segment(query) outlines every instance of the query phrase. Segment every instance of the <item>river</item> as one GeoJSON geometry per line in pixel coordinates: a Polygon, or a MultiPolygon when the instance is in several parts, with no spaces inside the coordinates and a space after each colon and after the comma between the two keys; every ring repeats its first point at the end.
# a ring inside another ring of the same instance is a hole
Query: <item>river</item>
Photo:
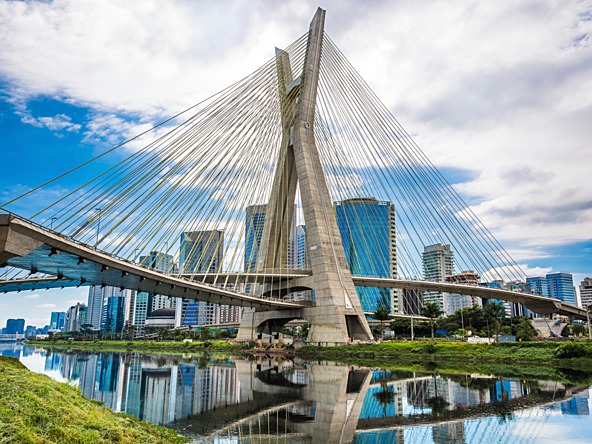
{"type": "Polygon", "coordinates": [[[385,370],[332,363],[264,357],[255,358],[100,352],[58,352],[17,344],[0,344],[1,355],[16,357],[32,371],[46,374],[54,379],[79,387],[85,397],[98,401],[115,411],[127,413],[155,424],[170,427],[200,443],[245,443],[249,442],[332,443],[585,443],[592,442],[590,387],[553,381],[533,380],[477,374],[454,374],[385,370]]]}

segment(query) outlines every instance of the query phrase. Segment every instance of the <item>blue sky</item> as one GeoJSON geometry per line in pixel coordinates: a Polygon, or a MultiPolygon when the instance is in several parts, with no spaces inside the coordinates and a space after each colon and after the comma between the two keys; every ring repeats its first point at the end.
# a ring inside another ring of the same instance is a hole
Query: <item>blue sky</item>
{"type": "MultiPolygon", "coordinates": [[[[592,121],[592,1],[414,2],[410,0],[363,2],[332,0],[320,5],[327,10],[327,33],[432,160],[529,275],[560,270],[574,273],[576,282],[592,274],[592,188],[590,184],[592,121]]],[[[0,2],[0,174],[0,203],[5,201],[89,159],[159,121],[221,89],[250,72],[273,56],[273,46],[286,46],[304,33],[318,4],[308,1],[271,2],[221,1],[173,1],[87,2],[63,1],[0,2]]],[[[23,317],[37,325],[47,324],[51,310],[64,310],[76,301],[86,301],[87,289],[73,289],[14,295],[0,295],[0,326],[10,317],[23,317]]],[[[18,205],[10,208],[25,215],[30,209],[18,205]]],[[[64,187],[76,185],[74,179],[59,183],[64,187]]],[[[47,203],[56,196],[46,194],[47,203]]]]}

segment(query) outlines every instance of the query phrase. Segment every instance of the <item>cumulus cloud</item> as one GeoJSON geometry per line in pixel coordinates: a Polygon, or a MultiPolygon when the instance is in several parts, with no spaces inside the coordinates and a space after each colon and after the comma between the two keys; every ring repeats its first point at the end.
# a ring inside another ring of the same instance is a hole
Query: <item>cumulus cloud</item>
{"type": "Polygon", "coordinates": [[[21,122],[40,128],[44,127],[52,131],[58,132],[62,130],[65,130],[69,132],[77,132],[81,128],[80,124],[72,123],[71,118],[64,114],[59,114],[52,117],[40,117],[36,118],[30,115],[26,115],[21,118],[21,122]]]}
{"type": "Polygon", "coordinates": [[[35,293],[33,294],[24,296],[23,298],[26,299],[37,299],[41,296],[39,294],[35,293]]]}
{"type": "Polygon", "coordinates": [[[482,274],[481,278],[483,282],[493,281],[501,278],[504,280],[518,280],[522,279],[522,274],[528,277],[544,276],[554,270],[550,267],[531,267],[525,263],[517,265],[521,273],[517,273],[517,268],[511,266],[495,267],[482,274]]]}
{"type": "MultiPolygon", "coordinates": [[[[483,221],[502,242],[509,244],[521,260],[546,257],[545,246],[589,240],[592,232],[592,199],[589,185],[592,125],[592,1],[578,1],[414,2],[410,0],[366,2],[326,1],[328,34],[438,167],[464,169],[470,179],[454,185],[483,221]]],[[[86,142],[115,144],[148,128],[151,124],[209,96],[257,68],[273,55],[273,46],[285,46],[304,33],[317,5],[312,1],[283,2],[280,8],[270,1],[254,2],[113,1],[89,2],[58,0],[51,2],[0,2],[0,77],[11,86],[12,99],[26,123],[56,131],[81,131],[86,142]],[[28,99],[47,97],[91,109],[90,121],[82,126],[64,114],[36,117],[26,113],[28,99]]]]}
{"type": "Polygon", "coordinates": [[[50,303],[43,303],[45,304],[40,304],[35,307],[42,308],[55,308],[57,307],[56,304],[50,303]]]}

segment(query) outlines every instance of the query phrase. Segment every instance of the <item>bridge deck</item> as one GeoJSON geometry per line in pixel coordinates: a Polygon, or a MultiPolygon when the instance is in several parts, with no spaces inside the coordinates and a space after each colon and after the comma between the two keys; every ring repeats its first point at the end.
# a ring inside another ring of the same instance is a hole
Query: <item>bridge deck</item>
{"type": "Polygon", "coordinates": [[[79,243],[75,240],[43,228],[24,219],[11,214],[0,214],[0,240],[17,237],[35,248],[21,256],[12,254],[8,249],[14,247],[10,242],[0,246],[0,253],[5,259],[5,264],[18,268],[51,275],[58,278],[44,280],[23,280],[19,282],[3,281],[0,291],[4,291],[41,288],[51,288],[80,285],[105,285],[164,295],[172,297],[179,297],[221,304],[253,307],[259,310],[286,309],[296,309],[311,304],[284,301],[270,297],[264,298],[249,295],[215,285],[193,281],[177,276],[169,275],[114,256],[110,254],[79,243]]]}
{"type": "MultiPolygon", "coordinates": [[[[24,219],[11,214],[0,214],[0,229],[11,230],[26,238],[28,242],[39,246],[25,255],[12,257],[6,261],[8,265],[23,269],[36,271],[57,277],[50,277],[0,281],[0,291],[6,292],[67,287],[85,285],[106,285],[171,296],[223,304],[255,307],[260,310],[303,308],[311,302],[293,302],[271,297],[258,297],[235,291],[232,287],[248,283],[273,284],[288,288],[298,285],[297,280],[311,276],[311,270],[278,270],[274,272],[233,272],[209,274],[165,274],[79,243],[72,239],[44,228],[24,219]]],[[[352,276],[355,286],[402,289],[450,293],[494,299],[524,304],[535,313],[544,314],[555,313],[585,320],[586,310],[552,298],[480,286],[415,280],[352,276]]],[[[0,253],[4,252],[0,243],[0,253]]]]}

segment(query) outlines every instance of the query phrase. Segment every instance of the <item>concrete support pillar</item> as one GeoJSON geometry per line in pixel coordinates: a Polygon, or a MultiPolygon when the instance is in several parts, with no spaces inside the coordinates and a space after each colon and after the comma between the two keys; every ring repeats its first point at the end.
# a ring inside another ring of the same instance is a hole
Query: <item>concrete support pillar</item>
{"type": "MultiPolygon", "coordinates": [[[[292,90],[284,96],[286,82],[293,79],[286,54],[278,53],[278,82],[282,104],[283,136],[273,189],[270,198],[260,253],[259,269],[280,269],[284,267],[284,250],[287,246],[297,180],[299,184],[307,233],[307,245],[312,271],[312,287],[315,292],[315,307],[302,309],[301,314],[311,325],[308,340],[313,343],[334,344],[345,344],[352,340],[371,340],[372,336],[356,292],[345,256],[333,206],[323,171],[314,137],[314,120],[324,29],[325,11],[319,8],[311,21],[303,70],[297,96],[292,90]]],[[[259,319],[270,316],[254,314],[243,319],[240,329],[253,329],[249,322],[256,326],[259,319]]],[[[250,336],[241,332],[239,338],[250,336]]],[[[283,317],[280,311],[276,316],[283,317]]]]}

